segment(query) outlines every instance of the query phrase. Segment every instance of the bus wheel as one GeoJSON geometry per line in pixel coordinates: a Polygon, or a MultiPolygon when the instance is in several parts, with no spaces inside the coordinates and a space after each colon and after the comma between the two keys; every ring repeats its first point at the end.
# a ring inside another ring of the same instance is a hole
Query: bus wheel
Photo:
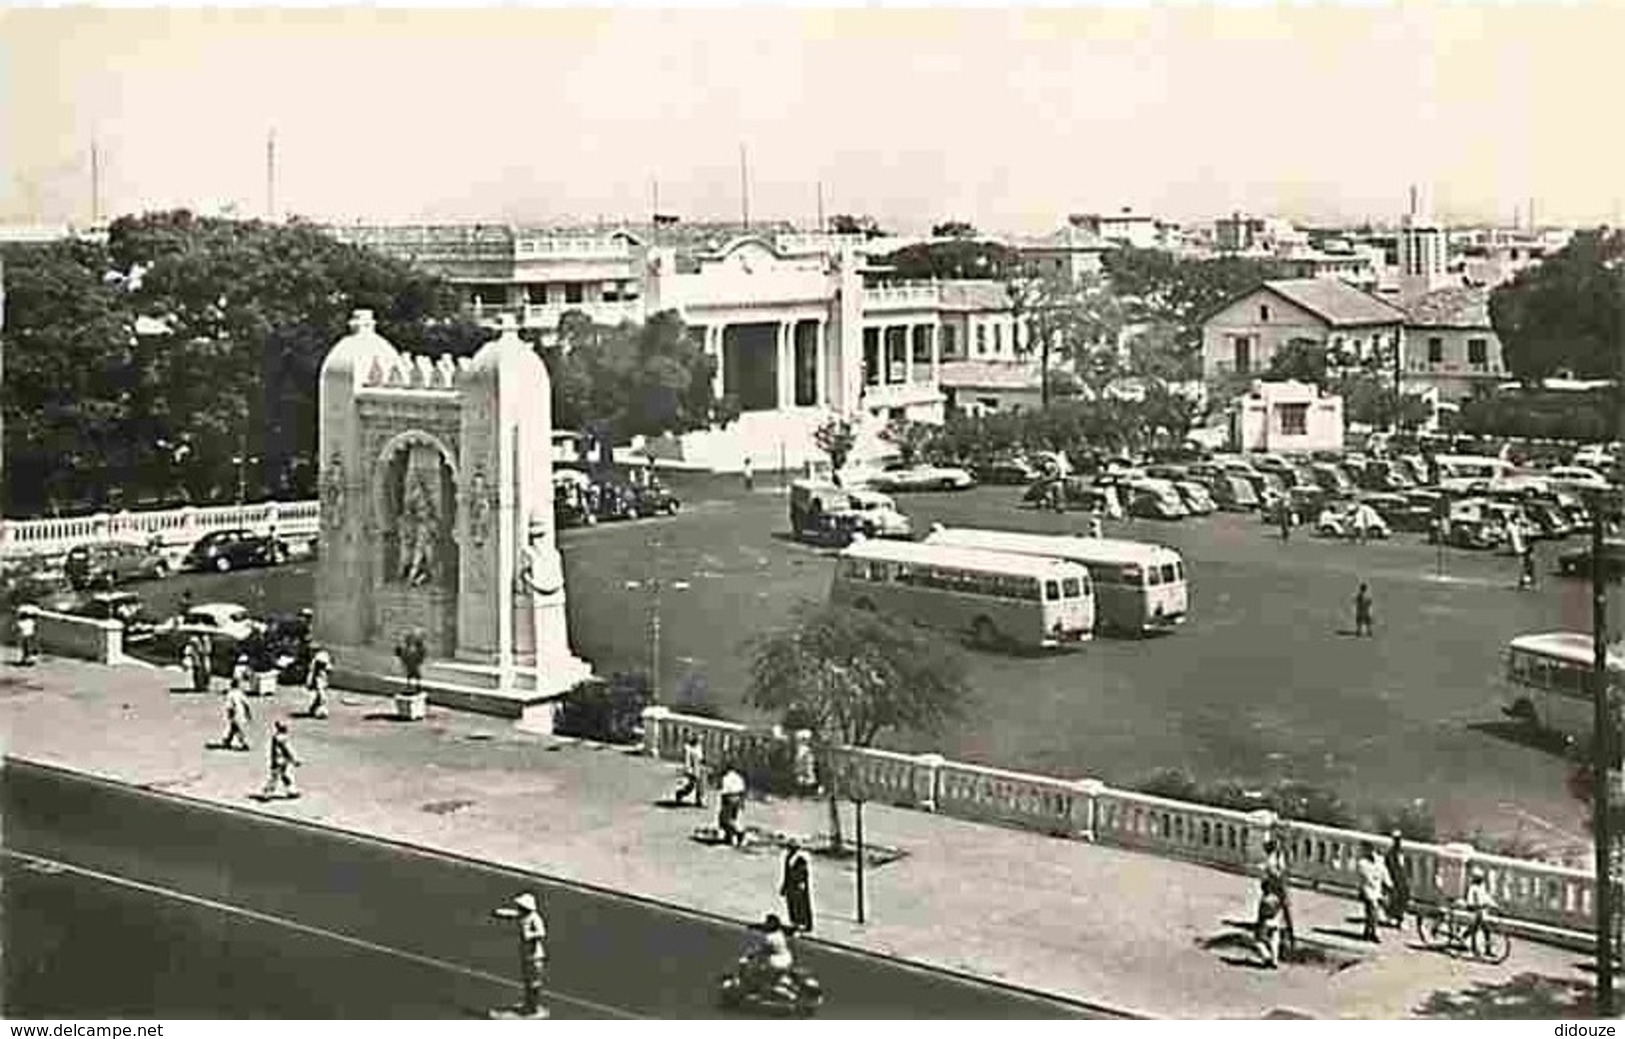
{"type": "Polygon", "coordinates": [[[984,648],[994,648],[998,643],[998,633],[993,623],[986,617],[978,617],[974,622],[971,629],[971,640],[974,646],[984,648]]]}

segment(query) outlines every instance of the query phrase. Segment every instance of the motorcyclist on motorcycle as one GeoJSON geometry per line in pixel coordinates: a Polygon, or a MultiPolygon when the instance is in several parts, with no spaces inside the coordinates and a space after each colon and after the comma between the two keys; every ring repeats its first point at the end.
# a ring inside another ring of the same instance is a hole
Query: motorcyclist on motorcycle
{"type": "Polygon", "coordinates": [[[768,914],[760,924],[752,926],[756,932],[746,953],[740,960],[740,979],[752,991],[764,993],[776,990],[788,998],[794,998],[795,991],[791,975],[794,959],[788,943],[788,932],[777,914],[768,914]]]}

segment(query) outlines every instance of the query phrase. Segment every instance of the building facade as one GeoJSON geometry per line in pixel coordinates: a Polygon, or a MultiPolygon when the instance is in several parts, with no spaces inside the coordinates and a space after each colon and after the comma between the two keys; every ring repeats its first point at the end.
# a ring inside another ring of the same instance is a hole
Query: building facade
{"type": "Polygon", "coordinates": [[[1210,381],[1237,375],[1243,376],[1266,372],[1276,354],[1292,342],[1307,342],[1351,359],[1394,358],[1400,349],[1405,312],[1333,277],[1269,281],[1228,303],[1209,316],[1203,324],[1203,377],[1210,381]]]}
{"type": "Polygon", "coordinates": [[[1509,376],[1502,357],[1502,347],[1491,323],[1488,304],[1489,290],[1483,287],[1454,287],[1439,289],[1402,303],[1406,313],[1403,350],[1404,364],[1403,384],[1409,392],[1436,391],[1439,400],[1457,401],[1487,393],[1509,376]]]}
{"type": "Polygon", "coordinates": [[[1344,442],[1343,403],[1341,397],[1321,393],[1316,386],[1293,381],[1268,382],[1260,381],[1233,403],[1231,413],[1231,445],[1232,450],[1298,454],[1327,450],[1342,450],[1344,442]]]}

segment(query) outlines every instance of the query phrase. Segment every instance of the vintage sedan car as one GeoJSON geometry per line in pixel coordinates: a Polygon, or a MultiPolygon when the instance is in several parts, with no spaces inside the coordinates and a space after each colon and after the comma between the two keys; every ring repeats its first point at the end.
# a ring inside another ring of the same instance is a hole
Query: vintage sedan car
{"type": "Polygon", "coordinates": [[[169,574],[169,563],[161,551],[142,542],[110,540],[77,545],[70,549],[64,562],[64,569],[69,580],[76,589],[95,588],[111,588],[126,581],[144,579],[161,579],[169,574]]]}
{"type": "Polygon", "coordinates": [[[194,636],[207,636],[213,647],[211,666],[216,673],[228,672],[237,655],[262,639],[268,627],[252,616],[246,607],[234,603],[213,602],[194,605],[183,614],[157,625],[153,640],[168,660],[178,660],[182,648],[188,639],[194,636]]]}
{"type": "Polygon", "coordinates": [[[1436,511],[1431,505],[1415,503],[1404,494],[1395,492],[1364,493],[1357,500],[1375,510],[1391,530],[1418,533],[1425,533],[1430,530],[1436,511]]]}
{"type": "Polygon", "coordinates": [[[1175,480],[1174,486],[1191,515],[1209,515],[1216,511],[1217,507],[1207,487],[1198,482],[1190,480],[1175,480]]]}
{"type": "Polygon", "coordinates": [[[182,564],[186,569],[224,572],[245,567],[275,565],[287,560],[289,547],[278,538],[244,529],[212,531],[195,543],[183,557],[182,564]]]}
{"type": "Polygon", "coordinates": [[[1544,474],[1545,479],[1552,487],[1569,492],[1582,494],[1608,491],[1610,487],[1608,480],[1600,473],[1590,468],[1573,465],[1553,467],[1544,474]]]}
{"type": "Polygon", "coordinates": [[[897,465],[889,466],[876,473],[869,474],[864,481],[872,490],[891,491],[965,490],[975,485],[975,479],[969,471],[959,467],[919,464],[910,466],[897,465]]]}
{"type": "Polygon", "coordinates": [[[1064,504],[1067,508],[1097,512],[1107,516],[1123,516],[1122,496],[1118,487],[1112,484],[1102,484],[1086,477],[1072,476],[1058,481],[1054,479],[1040,480],[1031,485],[1024,494],[1023,501],[1041,508],[1053,504],[1056,483],[1060,484],[1064,504]]]}
{"type": "Polygon", "coordinates": [[[976,479],[983,483],[1005,485],[1028,485],[1042,476],[1038,466],[1023,458],[1011,456],[993,459],[977,465],[974,472],[976,479]]]}
{"type": "Polygon", "coordinates": [[[1324,508],[1316,519],[1314,530],[1316,534],[1324,537],[1360,539],[1386,539],[1391,535],[1390,527],[1375,508],[1367,504],[1357,503],[1334,503],[1324,508]]]}

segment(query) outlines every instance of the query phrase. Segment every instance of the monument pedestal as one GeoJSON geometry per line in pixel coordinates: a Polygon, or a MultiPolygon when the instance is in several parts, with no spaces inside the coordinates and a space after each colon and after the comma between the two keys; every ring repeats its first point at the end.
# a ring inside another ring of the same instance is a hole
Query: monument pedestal
{"type": "MultiPolygon", "coordinates": [[[[537,672],[533,662],[515,662],[508,688],[503,687],[501,669],[496,664],[430,658],[424,665],[421,684],[428,703],[436,706],[507,719],[526,732],[550,733],[558,701],[572,688],[593,676],[588,663],[572,657],[537,672]]],[[[334,689],[391,698],[392,705],[410,693],[407,681],[394,655],[367,647],[333,646],[334,665],[331,684],[334,689]]]]}

